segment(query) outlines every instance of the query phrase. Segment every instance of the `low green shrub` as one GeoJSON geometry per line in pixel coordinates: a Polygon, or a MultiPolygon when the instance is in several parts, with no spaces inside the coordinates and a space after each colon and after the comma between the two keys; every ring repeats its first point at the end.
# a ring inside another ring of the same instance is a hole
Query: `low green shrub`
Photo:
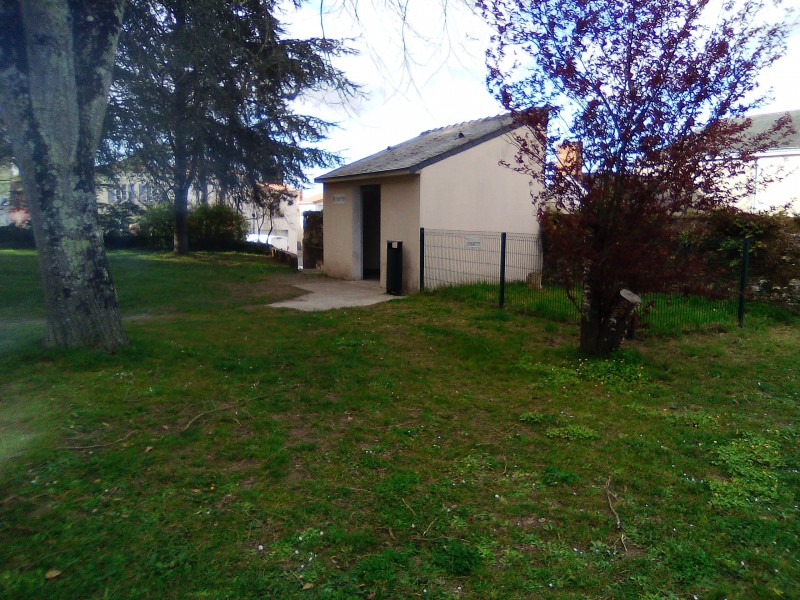
{"type": "Polygon", "coordinates": [[[0,227],[0,247],[4,248],[19,249],[31,249],[35,248],[35,243],[33,231],[30,227],[19,227],[14,224],[0,227]]]}
{"type": "Polygon", "coordinates": [[[145,241],[145,245],[154,249],[171,249],[174,229],[174,206],[169,202],[159,202],[147,205],[138,221],[138,231],[137,235],[145,241]]]}
{"type": "MultiPolygon", "coordinates": [[[[248,246],[245,240],[247,231],[246,220],[239,212],[229,206],[216,204],[195,206],[189,211],[188,222],[189,247],[193,250],[247,250],[248,246]]],[[[138,236],[142,238],[147,247],[166,250],[172,247],[174,232],[174,206],[168,202],[149,204],[144,210],[138,222],[138,236]]]]}
{"type": "Polygon", "coordinates": [[[201,204],[191,209],[189,213],[189,239],[190,247],[197,249],[226,249],[229,245],[244,242],[246,237],[247,227],[247,220],[236,210],[224,204],[205,205],[201,204]]]}

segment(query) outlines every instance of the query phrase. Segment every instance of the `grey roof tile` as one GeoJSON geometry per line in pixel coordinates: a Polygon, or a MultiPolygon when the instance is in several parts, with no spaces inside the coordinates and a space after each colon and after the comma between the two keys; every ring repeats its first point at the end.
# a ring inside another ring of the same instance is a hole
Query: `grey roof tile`
{"type": "Polygon", "coordinates": [[[779,137],[772,149],[779,150],[794,148],[800,148],[800,110],[794,110],[749,116],[751,124],[747,132],[757,135],[767,132],[777,120],[788,113],[791,119],[794,132],[788,135],[779,137]]]}
{"type": "Polygon", "coordinates": [[[352,178],[370,175],[387,175],[395,173],[414,173],[427,166],[468,149],[510,131],[515,128],[510,113],[448,126],[423,132],[416,137],[362,159],[336,169],[316,178],[317,182],[352,178]]]}

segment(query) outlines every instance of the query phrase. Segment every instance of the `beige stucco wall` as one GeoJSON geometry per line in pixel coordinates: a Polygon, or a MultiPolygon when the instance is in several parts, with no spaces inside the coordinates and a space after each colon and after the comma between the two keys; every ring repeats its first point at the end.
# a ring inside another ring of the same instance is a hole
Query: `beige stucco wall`
{"type": "Polygon", "coordinates": [[[780,210],[787,208],[790,213],[796,214],[800,213],[800,150],[783,152],[767,153],[751,163],[742,178],[732,182],[734,187],[742,190],[742,195],[735,205],[742,210],[756,212],[780,210]],[[745,184],[745,177],[750,185],[745,184]]]}
{"type": "Polygon", "coordinates": [[[323,213],[324,271],[328,276],[349,280],[358,280],[362,278],[361,238],[361,186],[381,185],[381,216],[380,249],[381,286],[386,286],[386,244],[388,240],[403,241],[403,289],[410,292],[419,288],[419,178],[416,174],[397,177],[365,179],[352,182],[325,184],[323,198],[323,213]],[[343,197],[344,202],[340,204],[334,203],[334,196],[343,197]]]}
{"type": "Polygon", "coordinates": [[[323,195],[323,232],[324,258],[323,268],[326,274],[332,277],[348,280],[356,279],[354,272],[353,221],[354,217],[353,212],[354,201],[358,196],[358,186],[349,183],[325,184],[323,195]],[[344,197],[344,204],[334,204],[333,198],[340,195],[344,197]]]}
{"type": "Polygon", "coordinates": [[[503,135],[427,167],[421,171],[421,223],[423,227],[455,230],[530,233],[538,233],[538,224],[531,194],[541,188],[541,182],[531,183],[531,178],[499,164],[502,159],[513,165],[515,148],[509,136],[503,135]]]}
{"type": "Polygon", "coordinates": [[[387,240],[403,241],[403,290],[407,292],[419,290],[419,275],[420,177],[413,175],[388,179],[381,186],[381,284],[386,287],[386,264],[387,240]]]}

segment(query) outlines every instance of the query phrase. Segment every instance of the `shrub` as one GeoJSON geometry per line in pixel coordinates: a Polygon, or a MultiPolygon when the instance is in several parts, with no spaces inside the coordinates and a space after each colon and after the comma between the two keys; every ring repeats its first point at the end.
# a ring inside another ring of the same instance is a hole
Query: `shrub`
{"type": "Polygon", "coordinates": [[[144,213],[145,209],[140,205],[132,201],[127,200],[108,204],[102,202],[98,206],[98,223],[101,229],[106,247],[111,248],[126,248],[138,245],[140,240],[134,233],[138,227],[137,222],[144,213]]]}
{"type": "Polygon", "coordinates": [[[189,239],[190,247],[197,249],[225,249],[245,241],[247,226],[247,220],[236,210],[223,204],[205,205],[201,204],[190,210],[189,217],[189,239]]]}
{"type": "Polygon", "coordinates": [[[146,206],[138,222],[138,236],[142,238],[148,247],[156,249],[170,249],[172,245],[174,226],[174,209],[172,203],[168,202],[158,202],[146,206]]]}
{"type": "Polygon", "coordinates": [[[776,302],[791,303],[799,302],[797,286],[793,285],[800,277],[800,237],[798,233],[799,219],[790,217],[783,213],[772,214],[764,213],[747,213],[733,209],[715,212],[708,220],[705,245],[719,252],[729,264],[739,264],[742,256],[742,239],[750,239],[749,271],[754,293],[760,299],[776,302]]]}
{"type": "MultiPolygon", "coordinates": [[[[257,247],[246,242],[247,221],[237,210],[226,205],[199,205],[190,209],[188,219],[189,247],[194,250],[250,250],[257,247]]],[[[161,202],[148,205],[143,211],[138,223],[138,234],[149,248],[167,250],[172,248],[174,232],[174,206],[169,202],[161,202]]]]}
{"type": "Polygon", "coordinates": [[[20,227],[14,224],[0,227],[0,247],[19,249],[31,249],[35,248],[35,243],[33,231],[30,227],[20,227]]]}
{"type": "Polygon", "coordinates": [[[102,203],[98,204],[98,223],[105,237],[117,237],[128,236],[132,235],[131,228],[141,217],[146,210],[134,202],[127,200],[125,201],[110,203],[102,203]]]}

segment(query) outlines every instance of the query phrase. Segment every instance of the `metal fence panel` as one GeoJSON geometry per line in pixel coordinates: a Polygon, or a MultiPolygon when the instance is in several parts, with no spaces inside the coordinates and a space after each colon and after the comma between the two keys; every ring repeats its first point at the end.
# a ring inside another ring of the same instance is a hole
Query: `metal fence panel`
{"type": "MultiPolygon", "coordinates": [[[[582,290],[579,286],[568,292],[556,283],[554,274],[548,273],[540,236],[536,234],[505,233],[423,229],[421,233],[421,288],[429,290],[447,288],[447,293],[497,306],[502,306],[564,322],[578,322],[582,290]],[[505,265],[501,251],[505,243],[505,265]]],[[[639,325],[663,333],[710,323],[730,323],[736,320],[736,297],[723,294],[717,300],[691,295],[677,289],[674,293],[644,294],[639,325]]]]}
{"type": "Polygon", "coordinates": [[[424,289],[480,283],[499,283],[500,275],[500,244],[501,234],[492,232],[472,232],[425,229],[424,236],[425,249],[424,254],[424,289]]]}
{"type": "MultiPolygon", "coordinates": [[[[501,276],[501,233],[491,232],[440,230],[424,229],[424,289],[433,289],[445,286],[453,286],[478,283],[499,283],[501,276]]],[[[535,234],[520,234],[508,233],[505,260],[505,280],[510,281],[541,281],[542,256],[540,237],[535,234]]]]}

